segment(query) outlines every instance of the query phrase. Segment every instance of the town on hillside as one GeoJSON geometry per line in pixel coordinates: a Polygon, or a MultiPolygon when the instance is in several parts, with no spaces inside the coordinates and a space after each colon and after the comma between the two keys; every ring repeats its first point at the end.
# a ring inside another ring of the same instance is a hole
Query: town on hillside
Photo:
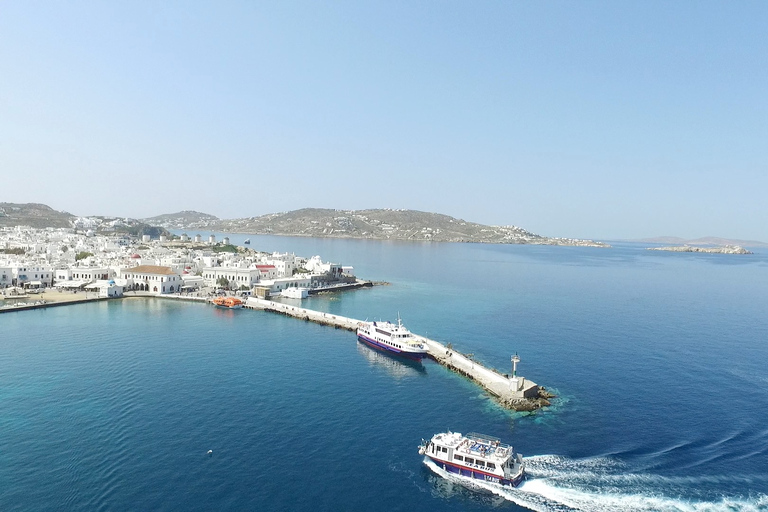
{"type": "Polygon", "coordinates": [[[218,242],[215,236],[160,236],[154,239],[149,236],[103,235],[72,228],[58,228],[0,227],[0,294],[6,307],[13,305],[14,300],[44,294],[46,298],[55,297],[57,292],[85,293],[95,297],[119,297],[127,293],[141,294],[206,296],[221,293],[268,298],[282,295],[297,298],[306,297],[308,293],[348,286],[358,283],[353,267],[322,261],[318,255],[307,258],[290,253],[269,253],[231,245],[227,237],[218,242]]]}

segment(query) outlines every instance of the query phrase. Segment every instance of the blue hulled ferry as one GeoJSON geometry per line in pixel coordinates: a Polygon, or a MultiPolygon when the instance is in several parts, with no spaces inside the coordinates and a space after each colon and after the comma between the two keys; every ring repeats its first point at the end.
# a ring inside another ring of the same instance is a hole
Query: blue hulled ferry
{"type": "Polygon", "coordinates": [[[502,443],[496,438],[481,434],[471,433],[464,436],[459,433],[448,432],[435,434],[430,441],[424,441],[419,447],[419,453],[425,456],[425,461],[430,460],[445,471],[455,474],[464,478],[493,482],[505,486],[517,487],[522,481],[525,473],[525,464],[520,454],[514,452],[513,447],[502,443]]]}

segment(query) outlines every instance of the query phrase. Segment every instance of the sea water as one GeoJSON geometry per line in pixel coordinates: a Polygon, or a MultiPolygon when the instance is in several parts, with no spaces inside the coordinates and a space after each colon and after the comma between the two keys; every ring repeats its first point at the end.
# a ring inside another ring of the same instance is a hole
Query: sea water
{"type": "MultiPolygon", "coordinates": [[[[559,394],[551,407],[531,415],[504,411],[477,386],[431,361],[419,366],[388,357],[358,343],[352,333],[263,312],[218,310],[208,305],[159,299],[129,299],[0,314],[0,510],[559,510],[768,510],[768,258],[761,254],[742,256],[651,252],[636,244],[618,244],[612,249],[561,247],[413,243],[251,236],[253,249],[295,252],[355,266],[358,276],[390,283],[369,289],[317,296],[303,302],[304,306],[361,319],[395,319],[398,312],[409,329],[448,344],[501,371],[510,371],[510,355],[520,354],[518,373],[559,394]],[[525,456],[530,477],[520,488],[511,490],[484,483],[467,485],[424,464],[416,449],[421,440],[446,430],[476,431],[502,438],[525,456]]],[[[247,236],[229,235],[236,244],[247,236]]]]}

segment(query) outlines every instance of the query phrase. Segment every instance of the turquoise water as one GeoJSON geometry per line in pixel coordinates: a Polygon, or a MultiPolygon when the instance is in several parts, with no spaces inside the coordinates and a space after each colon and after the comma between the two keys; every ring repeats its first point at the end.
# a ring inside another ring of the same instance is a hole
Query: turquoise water
{"type": "Polygon", "coordinates": [[[356,343],[355,334],[262,312],[218,310],[204,305],[157,299],[130,299],[0,315],[0,510],[567,510],[768,510],[768,318],[768,259],[764,256],[689,255],[649,252],[629,243],[606,249],[458,244],[420,244],[250,236],[254,249],[293,251],[355,266],[359,276],[389,281],[391,285],[309,299],[308,307],[358,318],[394,319],[399,311],[407,327],[471,353],[487,364],[507,371],[511,353],[520,353],[519,373],[556,391],[561,396],[550,409],[531,415],[504,412],[475,385],[428,361],[422,366],[401,363],[356,343]],[[447,429],[485,432],[512,443],[527,459],[531,478],[517,491],[469,489],[429,472],[415,450],[422,438],[447,429]]]}

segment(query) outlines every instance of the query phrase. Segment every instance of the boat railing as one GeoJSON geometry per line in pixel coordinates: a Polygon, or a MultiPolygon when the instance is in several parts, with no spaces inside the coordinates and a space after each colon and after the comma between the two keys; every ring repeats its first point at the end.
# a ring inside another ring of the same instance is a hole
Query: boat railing
{"type": "Polygon", "coordinates": [[[483,434],[473,432],[467,434],[466,438],[471,440],[482,444],[486,444],[496,448],[512,449],[512,446],[501,442],[498,438],[491,436],[483,434]]]}

